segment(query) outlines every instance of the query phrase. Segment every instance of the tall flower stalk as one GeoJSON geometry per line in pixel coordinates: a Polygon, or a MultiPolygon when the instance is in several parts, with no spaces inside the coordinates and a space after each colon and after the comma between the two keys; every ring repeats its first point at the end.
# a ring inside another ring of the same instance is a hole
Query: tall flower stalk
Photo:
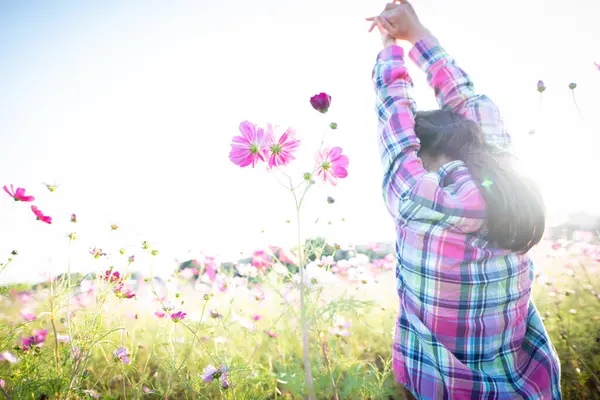
{"type": "MultiPolygon", "coordinates": [[[[282,172],[289,182],[289,186],[279,181],[282,186],[291,191],[294,199],[296,215],[298,255],[300,306],[303,355],[307,393],[310,400],[316,399],[314,391],[310,355],[309,332],[309,322],[307,317],[308,303],[309,298],[307,293],[305,264],[306,260],[302,243],[301,216],[302,203],[310,187],[317,182],[312,178],[316,175],[325,183],[329,182],[333,185],[337,185],[338,179],[346,178],[349,161],[347,156],[342,154],[342,147],[324,148],[324,134],[315,158],[315,163],[312,172],[304,174],[302,183],[295,186],[290,176],[280,169],[295,159],[293,153],[299,149],[300,141],[295,139],[295,131],[289,127],[283,134],[277,135],[272,125],[268,124],[266,130],[247,121],[240,123],[241,136],[235,136],[232,141],[232,147],[229,157],[232,162],[241,167],[252,165],[253,169],[260,161],[268,163],[268,169],[282,172]],[[300,196],[296,190],[303,190],[300,196]]],[[[314,109],[323,114],[327,113],[331,103],[331,97],[325,93],[321,93],[311,98],[310,103],[314,109]]],[[[337,129],[337,123],[331,123],[328,128],[337,129]]]]}

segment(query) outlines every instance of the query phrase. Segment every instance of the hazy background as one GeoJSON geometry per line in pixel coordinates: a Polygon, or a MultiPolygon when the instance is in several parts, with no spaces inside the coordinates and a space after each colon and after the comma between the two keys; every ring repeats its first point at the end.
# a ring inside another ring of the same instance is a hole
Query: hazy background
{"type": "MultiPolygon", "coordinates": [[[[230,142],[242,120],[295,127],[302,142],[300,157],[291,170],[298,177],[312,166],[314,152],[329,122],[336,121],[340,129],[329,132],[328,143],[341,146],[350,158],[349,177],[336,188],[320,184],[308,195],[305,234],[324,234],[334,242],[394,241],[394,231],[380,194],[381,180],[371,70],[381,46],[378,33],[368,34],[366,17],[378,14],[386,3],[332,0],[180,1],[0,1],[0,186],[12,183],[36,195],[36,206],[55,219],[50,227],[34,219],[28,204],[16,203],[0,192],[0,263],[16,248],[21,252],[0,280],[39,279],[41,273],[66,270],[69,232],[76,231],[80,237],[71,250],[72,270],[97,270],[109,262],[93,260],[86,250],[95,245],[112,254],[122,247],[141,260],[141,240],[147,240],[160,252],[153,264],[158,271],[168,271],[179,260],[198,256],[200,251],[226,259],[268,244],[292,245],[295,233],[292,199],[263,168],[241,169],[229,161],[230,142]],[[324,90],[333,97],[331,111],[324,117],[310,108],[309,97],[324,90]],[[51,194],[41,182],[58,183],[58,190],[51,194]],[[76,212],[80,222],[73,226],[68,220],[76,212]],[[337,200],[333,206],[324,201],[329,194],[337,200]],[[112,222],[121,227],[110,233],[112,222]]],[[[598,98],[600,75],[592,63],[600,60],[600,3],[594,0],[556,1],[413,1],[423,21],[474,79],[477,89],[497,101],[526,166],[542,183],[553,218],[575,209],[595,210],[597,199],[598,98]],[[568,85],[577,81],[576,98],[586,119],[585,126],[576,112],[568,85]],[[536,84],[540,78],[546,82],[542,116],[536,84]]],[[[422,74],[411,65],[417,102],[422,109],[437,106],[422,74]]]]}

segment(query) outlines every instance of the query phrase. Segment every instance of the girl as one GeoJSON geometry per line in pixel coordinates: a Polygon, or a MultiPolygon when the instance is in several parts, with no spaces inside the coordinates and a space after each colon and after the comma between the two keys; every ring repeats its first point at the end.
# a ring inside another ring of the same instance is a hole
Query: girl
{"type": "Polygon", "coordinates": [[[530,299],[534,266],[526,253],[541,240],[545,226],[544,206],[536,185],[513,170],[509,148],[511,141],[494,103],[487,96],[476,94],[470,79],[419,21],[411,5],[404,0],[399,4],[389,4],[380,16],[369,18],[382,34],[385,49],[379,53],[373,72],[380,128],[379,143],[384,170],[383,197],[397,227],[397,283],[400,305],[393,347],[393,365],[396,378],[418,399],[561,399],[559,361],[538,312],[530,299]],[[412,83],[405,65],[403,48],[396,45],[396,40],[407,40],[413,45],[408,56],[424,71],[442,109],[419,113],[409,94],[412,83]]]}

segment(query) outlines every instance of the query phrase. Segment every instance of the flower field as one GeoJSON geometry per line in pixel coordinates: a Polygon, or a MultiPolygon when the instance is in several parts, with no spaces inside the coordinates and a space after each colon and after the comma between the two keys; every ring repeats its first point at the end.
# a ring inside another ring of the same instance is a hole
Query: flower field
{"type": "MultiPolygon", "coordinates": [[[[10,399],[82,399],[89,398],[118,399],[133,398],[200,399],[228,398],[245,399],[301,398],[306,392],[303,364],[298,284],[300,279],[294,267],[294,253],[271,247],[237,263],[218,263],[211,257],[188,261],[167,281],[127,271],[133,263],[126,254],[117,254],[113,263],[124,267],[87,275],[61,276],[30,287],[18,286],[4,287],[0,299],[0,380],[3,395],[10,399]]],[[[390,247],[374,245],[346,249],[320,240],[306,241],[320,255],[308,263],[304,277],[308,293],[309,346],[314,389],[318,399],[376,399],[403,398],[392,375],[390,362],[393,326],[397,311],[393,258],[390,247]]],[[[544,242],[534,252],[538,270],[532,298],[541,312],[562,361],[562,387],[566,399],[587,399],[599,397],[600,349],[599,279],[600,247],[588,237],[573,241],[544,242]]],[[[153,250],[145,248],[151,264],[153,250]]],[[[95,252],[89,257],[108,257],[95,252]]],[[[144,270],[151,271],[152,265],[144,265],[144,270]]]]}

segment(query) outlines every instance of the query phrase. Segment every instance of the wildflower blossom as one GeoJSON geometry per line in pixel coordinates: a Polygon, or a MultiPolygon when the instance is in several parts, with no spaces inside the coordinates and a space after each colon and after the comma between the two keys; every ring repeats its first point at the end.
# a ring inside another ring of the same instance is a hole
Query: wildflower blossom
{"type": "Polygon", "coordinates": [[[106,255],[107,254],[103,252],[102,249],[93,247],[95,248],[89,249],[89,253],[96,259],[106,255]]]}
{"type": "Polygon", "coordinates": [[[547,88],[542,80],[539,80],[537,84],[537,90],[539,93],[543,93],[547,88]]]}
{"type": "Polygon", "coordinates": [[[52,222],[52,217],[44,215],[42,211],[37,208],[36,206],[32,205],[31,208],[33,212],[36,216],[36,219],[46,223],[49,224],[53,223],[52,222]]]}
{"type": "Polygon", "coordinates": [[[251,265],[255,267],[260,272],[265,272],[272,264],[271,257],[264,252],[266,251],[260,250],[254,252],[252,258],[251,265]]]}
{"type": "Polygon", "coordinates": [[[70,220],[72,223],[76,223],[77,222],[77,218],[76,214],[73,213],[71,216],[70,220]]]}
{"type": "Polygon", "coordinates": [[[166,315],[166,313],[164,312],[157,311],[153,314],[157,317],[160,318],[164,318],[166,315]]]}
{"type": "Polygon", "coordinates": [[[83,392],[89,396],[95,399],[99,399],[100,398],[100,394],[99,394],[93,390],[84,390],[83,392]]]}
{"type": "Polygon", "coordinates": [[[258,321],[260,320],[264,317],[260,316],[262,315],[256,314],[251,317],[253,319],[251,320],[258,321]]]}
{"type": "Polygon", "coordinates": [[[5,352],[0,353],[0,361],[6,361],[11,364],[15,364],[19,361],[17,357],[16,357],[8,351],[3,351],[5,352]]]}
{"type": "Polygon", "coordinates": [[[266,161],[267,155],[268,138],[265,134],[263,129],[247,121],[243,121],[240,125],[239,128],[242,135],[233,137],[231,146],[232,148],[229,157],[233,163],[241,167],[245,167],[251,164],[253,168],[260,161],[266,161]]]}
{"type": "Polygon", "coordinates": [[[229,384],[227,380],[228,378],[228,368],[224,366],[217,368],[211,364],[204,368],[203,373],[201,377],[206,383],[210,383],[217,379],[221,382],[221,386],[224,388],[228,388],[229,384]]]}
{"type": "Polygon", "coordinates": [[[101,279],[105,280],[111,283],[116,283],[120,281],[122,279],[119,272],[117,271],[113,272],[111,268],[109,271],[108,269],[102,277],[101,275],[101,279]]]}
{"type": "Polygon", "coordinates": [[[37,316],[34,314],[28,311],[22,311],[21,316],[24,320],[29,322],[37,319],[37,316]]]}
{"type": "Polygon", "coordinates": [[[185,319],[185,318],[187,314],[181,311],[177,311],[179,312],[173,313],[172,312],[171,317],[172,321],[176,323],[180,321],[181,320],[185,319]]]}
{"type": "Polygon", "coordinates": [[[131,289],[125,287],[123,283],[118,283],[113,287],[113,291],[118,298],[122,298],[131,299],[137,296],[136,295],[131,289]]]}
{"type": "Polygon", "coordinates": [[[295,139],[295,130],[289,127],[276,141],[275,136],[275,130],[271,124],[267,124],[267,148],[268,164],[269,168],[283,166],[295,159],[292,153],[296,151],[300,145],[300,141],[295,139]]]}
{"type": "Polygon", "coordinates": [[[351,321],[345,319],[341,317],[337,317],[339,318],[334,322],[333,326],[329,328],[329,332],[334,335],[339,336],[349,336],[350,334],[349,330],[348,330],[351,326],[351,321]]]}
{"type": "Polygon", "coordinates": [[[33,335],[29,337],[23,338],[21,340],[21,347],[23,351],[25,351],[35,346],[41,347],[46,340],[47,334],[47,330],[33,329],[33,335]]]}
{"type": "Polygon", "coordinates": [[[10,191],[7,186],[3,186],[4,191],[8,194],[16,201],[30,202],[35,200],[34,196],[29,196],[25,194],[25,189],[23,188],[17,188],[15,191],[13,184],[10,185],[10,191]]]}
{"type": "Polygon", "coordinates": [[[310,102],[311,106],[316,110],[322,113],[326,113],[328,110],[331,104],[331,96],[323,92],[318,94],[311,97],[310,102]]]}
{"type": "Polygon", "coordinates": [[[131,362],[130,358],[129,357],[129,353],[127,349],[122,347],[118,349],[117,349],[114,354],[116,361],[120,361],[124,364],[130,364],[131,362]]]}
{"type": "Polygon", "coordinates": [[[317,166],[317,175],[323,179],[323,182],[328,182],[335,186],[337,184],[338,178],[345,178],[348,174],[347,169],[349,164],[349,160],[347,156],[342,154],[342,147],[335,147],[331,149],[325,148],[318,153],[316,158],[317,166]]]}
{"type": "Polygon", "coordinates": [[[279,334],[275,332],[270,330],[266,330],[265,333],[272,338],[276,338],[280,335],[279,334]]]}

